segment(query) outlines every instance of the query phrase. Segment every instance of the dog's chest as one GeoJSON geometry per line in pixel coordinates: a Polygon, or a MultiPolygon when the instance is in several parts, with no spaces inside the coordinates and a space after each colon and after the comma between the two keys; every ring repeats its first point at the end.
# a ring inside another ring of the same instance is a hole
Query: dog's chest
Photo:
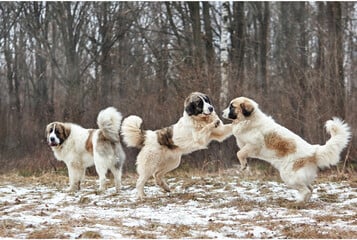
{"type": "Polygon", "coordinates": [[[185,122],[185,123],[176,124],[174,127],[174,131],[173,140],[174,144],[178,146],[184,153],[188,153],[197,150],[207,147],[205,145],[199,144],[195,141],[193,140],[197,138],[198,134],[199,136],[199,131],[203,129],[202,128],[201,126],[194,125],[185,122]]]}
{"type": "Polygon", "coordinates": [[[239,122],[241,123],[234,124],[233,127],[233,134],[237,137],[241,135],[246,135],[250,133],[250,128],[246,122],[239,122]]]}
{"type": "Polygon", "coordinates": [[[233,135],[235,136],[236,140],[237,143],[239,147],[242,147],[248,143],[250,143],[254,138],[256,141],[256,133],[254,130],[250,129],[248,125],[244,123],[239,123],[234,125],[233,126],[233,135]]]}
{"type": "Polygon", "coordinates": [[[69,150],[62,146],[58,147],[60,148],[52,149],[55,157],[57,158],[55,159],[62,161],[67,162],[69,158],[73,157],[70,151],[66,151],[69,150]]]}

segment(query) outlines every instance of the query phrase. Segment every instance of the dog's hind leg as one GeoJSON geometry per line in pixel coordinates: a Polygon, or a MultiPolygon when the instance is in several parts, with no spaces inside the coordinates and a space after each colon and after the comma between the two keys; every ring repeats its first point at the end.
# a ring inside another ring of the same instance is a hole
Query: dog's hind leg
{"type": "Polygon", "coordinates": [[[311,186],[302,185],[298,185],[292,188],[294,188],[297,190],[298,190],[299,194],[297,200],[298,203],[307,202],[310,200],[312,193],[312,191],[310,189],[311,186]]]}
{"type": "Polygon", "coordinates": [[[150,177],[151,175],[146,174],[142,174],[141,176],[140,174],[136,184],[137,194],[137,196],[139,199],[143,199],[145,196],[144,187],[146,182],[150,177]]]}
{"type": "Polygon", "coordinates": [[[119,192],[121,187],[122,170],[122,164],[119,160],[115,165],[115,166],[111,168],[111,171],[114,177],[114,181],[116,190],[116,192],[119,192]]]}
{"type": "Polygon", "coordinates": [[[122,168],[126,157],[125,153],[122,148],[121,145],[118,145],[117,149],[116,160],[115,164],[111,167],[111,171],[114,176],[115,185],[116,189],[116,192],[119,192],[121,187],[122,172],[122,168]]]}
{"type": "Polygon", "coordinates": [[[144,147],[138,155],[136,165],[137,163],[137,172],[139,176],[136,185],[137,192],[137,196],[139,199],[143,199],[145,195],[144,190],[144,186],[147,181],[153,174],[156,171],[158,162],[160,157],[160,152],[156,151],[151,151],[153,150],[144,147]]]}
{"type": "Polygon", "coordinates": [[[97,165],[95,166],[98,176],[99,174],[99,187],[98,191],[100,192],[105,191],[106,187],[106,174],[108,170],[106,167],[97,165]]]}
{"type": "Polygon", "coordinates": [[[158,172],[154,174],[154,178],[157,185],[161,187],[161,188],[167,192],[170,192],[170,189],[168,185],[163,178],[162,178],[165,173],[168,173],[165,171],[160,171],[162,172],[158,172]]]}
{"type": "Polygon", "coordinates": [[[154,177],[157,185],[167,192],[170,192],[170,189],[168,185],[163,178],[164,175],[169,172],[175,169],[179,166],[181,160],[181,156],[176,156],[166,160],[166,164],[160,169],[156,172],[154,173],[154,177]]]}

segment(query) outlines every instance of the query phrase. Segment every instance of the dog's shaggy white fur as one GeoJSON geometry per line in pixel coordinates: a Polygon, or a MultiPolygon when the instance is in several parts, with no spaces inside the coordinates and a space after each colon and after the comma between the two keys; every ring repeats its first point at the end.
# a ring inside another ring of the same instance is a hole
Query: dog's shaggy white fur
{"type": "Polygon", "coordinates": [[[206,148],[212,140],[222,141],[232,134],[231,124],[224,125],[215,112],[208,96],[202,93],[194,92],[187,97],[184,104],[184,111],[183,115],[178,122],[168,127],[154,131],[150,130],[145,130],[141,129],[142,121],[140,117],[133,115],[126,118],[123,121],[121,132],[124,142],[130,147],[142,148],[137,157],[137,171],[139,175],[136,186],[138,197],[142,199],[144,196],[144,186],[147,180],[153,175],[157,184],[166,191],[170,191],[169,187],[164,180],[163,177],[167,172],[171,171],[179,166],[182,155],[190,153],[197,150],[206,148]]]}
{"type": "Polygon", "coordinates": [[[340,158],[340,154],[347,145],[351,135],[349,126],[341,120],[337,118],[327,121],[325,126],[327,131],[332,137],[323,145],[312,145],[308,143],[300,137],[284,127],[276,123],[273,119],[262,112],[259,108],[257,103],[251,99],[243,97],[239,97],[231,101],[229,106],[223,112],[223,117],[232,120],[233,128],[233,133],[240,149],[237,154],[242,170],[246,168],[248,157],[258,158],[266,161],[272,164],[275,168],[279,170],[282,180],[290,187],[296,189],[299,193],[298,202],[308,201],[310,199],[312,192],[311,184],[316,177],[318,168],[322,168],[337,164],[340,158]]]}
{"type": "Polygon", "coordinates": [[[122,116],[114,107],[109,107],[99,112],[97,119],[97,123],[100,129],[86,129],[74,123],[52,122],[47,125],[46,130],[47,141],[54,153],[56,159],[64,162],[68,168],[69,180],[69,186],[68,191],[75,191],[80,189],[80,183],[84,180],[86,169],[94,164],[99,177],[100,186],[99,191],[105,190],[106,174],[109,168],[113,174],[117,192],[120,190],[121,183],[122,167],[125,160],[125,154],[121,146],[119,133],[121,124],[122,116]]]}

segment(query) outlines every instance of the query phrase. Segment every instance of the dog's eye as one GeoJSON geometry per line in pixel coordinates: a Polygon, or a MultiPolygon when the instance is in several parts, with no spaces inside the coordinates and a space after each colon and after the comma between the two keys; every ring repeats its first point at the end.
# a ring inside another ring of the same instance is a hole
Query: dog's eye
{"type": "Polygon", "coordinates": [[[59,133],[58,129],[55,129],[55,134],[59,134],[59,133]]]}
{"type": "Polygon", "coordinates": [[[230,109],[233,109],[234,108],[232,102],[229,106],[230,109]]]}

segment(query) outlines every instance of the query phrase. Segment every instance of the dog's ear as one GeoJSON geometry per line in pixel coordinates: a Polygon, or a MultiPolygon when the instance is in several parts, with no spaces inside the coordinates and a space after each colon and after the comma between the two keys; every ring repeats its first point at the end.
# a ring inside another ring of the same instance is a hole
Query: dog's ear
{"type": "Polygon", "coordinates": [[[71,132],[71,129],[67,126],[63,126],[64,130],[64,134],[66,139],[68,138],[71,132]]]}
{"type": "Polygon", "coordinates": [[[68,125],[60,124],[58,126],[60,129],[60,135],[62,139],[63,137],[63,140],[67,139],[69,136],[71,132],[71,130],[68,125]]]}
{"type": "Polygon", "coordinates": [[[240,106],[242,110],[242,114],[246,117],[249,117],[254,110],[254,107],[250,102],[246,101],[242,103],[241,102],[240,106]]]}
{"type": "Polygon", "coordinates": [[[185,109],[186,113],[190,116],[194,114],[195,114],[195,107],[194,102],[193,104],[192,102],[188,104],[185,109]]]}

